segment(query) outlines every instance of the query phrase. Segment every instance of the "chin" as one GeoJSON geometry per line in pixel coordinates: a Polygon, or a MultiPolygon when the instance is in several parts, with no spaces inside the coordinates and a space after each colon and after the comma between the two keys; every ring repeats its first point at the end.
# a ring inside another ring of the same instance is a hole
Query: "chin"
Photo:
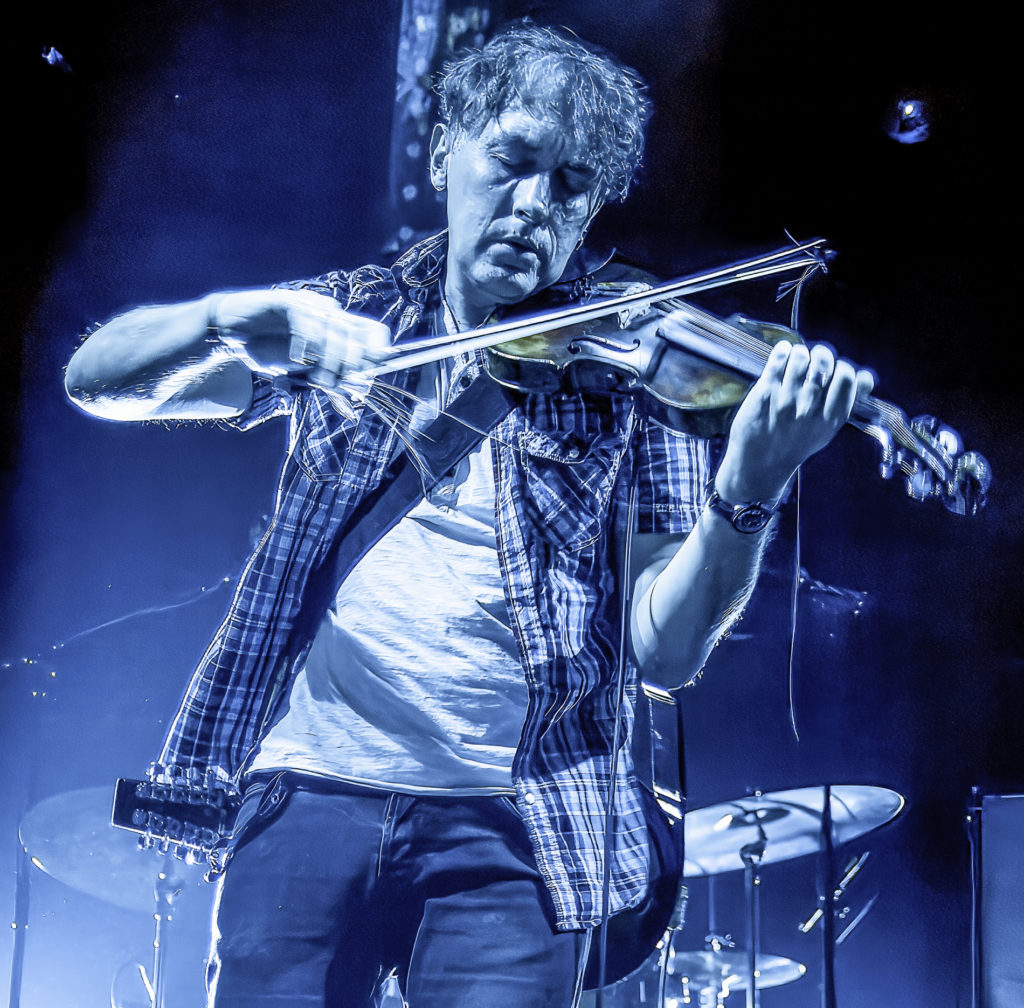
{"type": "Polygon", "coordinates": [[[518,272],[503,271],[492,273],[482,285],[499,304],[513,304],[524,300],[537,291],[542,285],[540,279],[535,273],[518,272]]]}

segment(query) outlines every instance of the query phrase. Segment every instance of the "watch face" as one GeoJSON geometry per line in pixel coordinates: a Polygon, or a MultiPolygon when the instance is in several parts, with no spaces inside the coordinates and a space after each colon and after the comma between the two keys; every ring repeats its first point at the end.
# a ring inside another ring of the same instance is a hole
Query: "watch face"
{"type": "Polygon", "coordinates": [[[736,512],[732,518],[733,525],[740,531],[746,533],[758,532],[764,529],[772,518],[772,511],[757,505],[749,505],[736,512]]]}

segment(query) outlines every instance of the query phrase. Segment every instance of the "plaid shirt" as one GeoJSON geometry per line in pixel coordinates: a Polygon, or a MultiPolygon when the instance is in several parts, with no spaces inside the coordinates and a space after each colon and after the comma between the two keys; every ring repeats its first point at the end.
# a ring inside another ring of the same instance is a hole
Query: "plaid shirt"
{"type": "MultiPolygon", "coordinates": [[[[511,624],[520,652],[530,700],[513,768],[518,808],[530,834],[538,865],[553,900],[556,926],[564,930],[592,926],[601,921],[607,796],[614,792],[609,913],[637,904],[647,884],[649,851],[630,743],[637,689],[636,671],[628,667],[624,704],[616,704],[621,615],[613,561],[614,533],[628,511],[629,486],[636,481],[635,527],[639,532],[686,533],[696,519],[708,473],[708,444],[640,419],[630,396],[530,395],[493,431],[497,541],[511,624]],[[620,751],[612,757],[618,706],[620,751]]],[[[232,423],[245,429],[277,415],[290,416],[290,437],[271,523],[242,572],[230,610],[197,669],[163,746],[160,763],[240,778],[258,740],[274,720],[310,640],[293,641],[291,633],[305,586],[367,492],[376,487],[396,446],[397,433],[373,409],[357,408],[344,417],[315,387],[287,393],[256,376],[252,407],[232,423]]],[[[290,285],[331,295],[351,310],[383,320],[397,339],[432,334],[441,329],[440,287],[447,237],[441,234],[412,248],[390,269],[371,266],[290,285]]],[[[471,357],[452,364],[449,397],[456,397],[480,363],[471,357]]],[[[409,389],[416,376],[400,372],[391,382],[399,390],[409,389]]]]}

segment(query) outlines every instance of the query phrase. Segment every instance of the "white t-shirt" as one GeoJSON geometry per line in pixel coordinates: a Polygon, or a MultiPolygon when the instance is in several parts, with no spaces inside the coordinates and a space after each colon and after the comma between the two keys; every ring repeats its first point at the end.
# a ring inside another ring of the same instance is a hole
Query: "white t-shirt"
{"type": "Polygon", "coordinates": [[[285,714],[262,741],[250,769],[289,769],[405,792],[466,794],[511,792],[511,764],[525,717],[527,689],[507,613],[494,529],[494,485],[490,443],[487,439],[368,553],[345,582],[322,623],[304,665],[293,682],[285,714]]]}

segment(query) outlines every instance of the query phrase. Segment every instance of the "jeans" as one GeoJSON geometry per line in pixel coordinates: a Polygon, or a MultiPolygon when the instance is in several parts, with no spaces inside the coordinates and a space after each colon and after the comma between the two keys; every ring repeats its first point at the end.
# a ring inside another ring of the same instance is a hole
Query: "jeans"
{"type": "Polygon", "coordinates": [[[394,972],[410,1008],[566,1008],[572,1005],[578,965],[588,945],[580,933],[554,933],[544,909],[547,895],[524,827],[510,799],[499,797],[420,797],[321,782],[307,776],[287,774],[247,793],[236,827],[237,844],[221,882],[216,903],[210,979],[210,1008],[364,1008],[380,1002],[383,981],[394,972]]]}

